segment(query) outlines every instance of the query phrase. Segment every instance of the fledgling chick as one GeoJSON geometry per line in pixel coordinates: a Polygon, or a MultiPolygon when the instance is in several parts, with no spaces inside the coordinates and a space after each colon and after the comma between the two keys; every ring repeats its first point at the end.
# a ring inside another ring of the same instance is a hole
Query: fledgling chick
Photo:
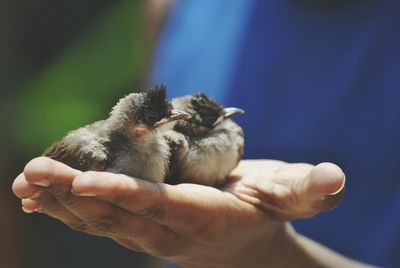
{"type": "Polygon", "coordinates": [[[244,135],[241,127],[229,119],[245,112],[241,109],[231,107],[226,109],[220,104],[208,97],[203,93],[196,94],[173,99],[172,102],[173,106],[190,114],[191,118],[187,120],[177,122],[174,127],[174,134],[168,133],[168,139],[173,141],[177,144],[181,144],[179,148],[185,156],[177,163],[168,181],[174,183],[189,182],[212,186],[220,185],[224,182],[226,177],[236,166],[240,160],[243,154],[244,140],[244,135]],[[187,143],[188,149],[185,148],[185,139],[187,143]]]}
{"type": "Polygon", "coordinates": [[[173,123],[191,117],[188,113],[174,109],[166,96],[166,87],[162,85],[147,92],[129,94],[118,102],[113,108],[108,118],[70,132],[60,141],[54,144],[44,151],[44,155],[64,163],[74,168],[84,171],[91,170],[121,173],[138,178],[156,182],[163,182],[169,172],[169,162],[171,151],[165,139],[161,136],[163,132],[173,128],[173,123]]]}

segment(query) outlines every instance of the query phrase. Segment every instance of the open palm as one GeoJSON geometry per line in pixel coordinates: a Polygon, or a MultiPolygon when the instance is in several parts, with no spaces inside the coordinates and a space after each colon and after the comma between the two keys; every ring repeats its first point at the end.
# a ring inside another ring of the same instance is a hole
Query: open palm
{"type": "Polygon", "coordinates": [[[127,248],[137,251],[141,251],[191,267],[233,267],[232,263],[249,265],[257,254],[273,253],[278,250],[283,250],[290,230],[287,220],[310,217],[320,212],[334,208],[341,201],[344,184],[344,175],[340,168],[333,164],[325,163],[314,166],[307,164],[289,164],[284,162],[271,160],[245,160],[233,171],[226,184],[221,189],[193,184],[170,185],[134,179],[124,175],[104,172],[82,172],[58,162],[42,156],[29,162],[22,173],[14,180],[13,192],[22,199],[23,209],[28,212],[38,211],[60,220],[73,229],[91,234],[109,237],[127,248]]]}

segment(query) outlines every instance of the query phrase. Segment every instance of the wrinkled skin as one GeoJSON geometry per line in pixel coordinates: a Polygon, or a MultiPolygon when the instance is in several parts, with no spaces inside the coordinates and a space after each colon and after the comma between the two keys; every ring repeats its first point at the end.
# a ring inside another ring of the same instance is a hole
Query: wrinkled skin
{"type": "Polygon", "coordinates": [[[343,196],[344,174],[338,166],[330,163],[323,163],[316,166],[308,164],[289,164],[284,162],[271,160],[243,160],[232,173],[227,184],[220,189],[194,184],[171,185],[151,182],[131,178],[124,175],[101,172],[82,172],[46,157],[40,157],[30,161],[22,173],[14,180],[13,189],[16,196],[22,199],[22,205],[25,212],[41,212],[61,221],[73,229],[94,235],[109,237],[118,243],[134,251],[140,251],[175,262],[186,267],[264,267],[260,261],[268,262],[273,267],[289,267],[287,262],[294,258],[296,266],[292,263],[290,267],[307,267],[309,259],[302,257],[297,235],[287,222],[292,219],[307,218],[337,206],[343,196]]]}

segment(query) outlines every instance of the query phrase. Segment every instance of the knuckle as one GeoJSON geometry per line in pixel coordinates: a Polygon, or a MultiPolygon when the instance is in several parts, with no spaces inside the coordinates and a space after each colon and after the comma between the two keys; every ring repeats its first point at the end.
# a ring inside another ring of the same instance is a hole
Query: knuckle
{"type": "Polygon", "coordinates": [[[155,188],[158,192],[158,196],[161,197],[156,199],[152,202],[141,212],[141,216],[151,219],[156,220],[162,220],[168,217],[167,213],[166,208],[163,202],[162,201],[163,194],[163,190],[160,185],[157,183],[153,185],[155,186],[155,188]]]}
{"type": "Polygon", "coordinates": [[[142,217],[156,220],[160,220],[166,218],[166,212],[164,207],[160,202],[156,202],[152,204],[147,208],[143,210],[139,213],[142,217]]]}
{"type": "Polygon", "coordinates": [[[110,198],[111,203],[116,204],[126,204],[128,199],[129,201],[132,196],[132,190],[127,180],[126,175],[118,174],[117,175],[116,173],[114,182],[110,184],[110,188],[113,192],[113,194],[110,198]]]}

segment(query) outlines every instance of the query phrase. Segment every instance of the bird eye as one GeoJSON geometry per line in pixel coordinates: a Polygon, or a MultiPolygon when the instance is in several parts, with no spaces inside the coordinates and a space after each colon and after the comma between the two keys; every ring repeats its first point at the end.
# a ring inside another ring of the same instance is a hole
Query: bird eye
{"type": "Polygon", "coordinates": [[[151,114],[146,114],[144,117],[144,121],[148,124],[152,125],[156,123],[158,120],[159,122],[159,118],[155,115],[151,114]]]}

